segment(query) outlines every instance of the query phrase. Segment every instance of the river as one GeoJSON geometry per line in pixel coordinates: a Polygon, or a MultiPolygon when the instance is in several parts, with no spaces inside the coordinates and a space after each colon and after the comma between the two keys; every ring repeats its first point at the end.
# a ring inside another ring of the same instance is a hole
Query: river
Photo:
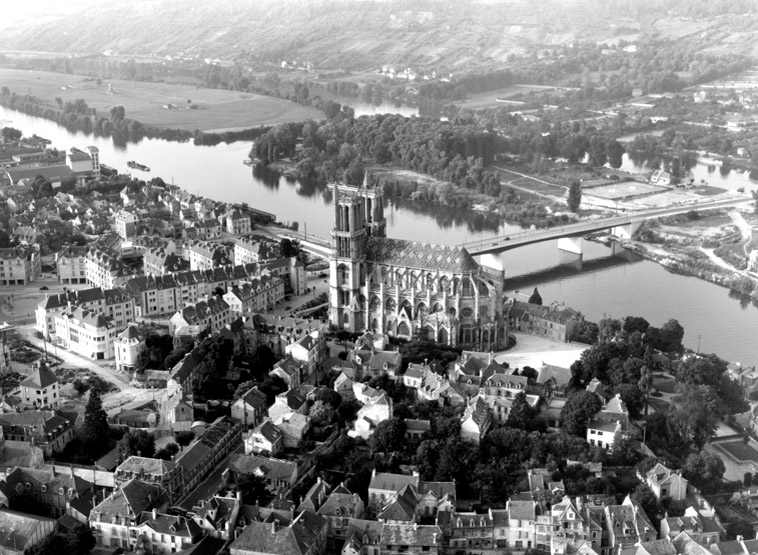
{"type": "MultiPolygon", "coordinates": [[[[726,289],[697,279],[671,274],[655,263],[624,253],[625,257],[611,257],[610,249],[604,245],[586,242],[581,271],[576,262],[564,265],[554,240],[501,254],[498,259],[505,269],[507,294],[528,294],[537,285],[545,302],[565,302],[596,322],[605,315],[616,317],[631,315],[642,316],[658,327],[670,318],[677,318],[685,330],[685,345],[716,353],[729,360],[751,365],[758,364],[758,309],[752,303],[731,296],[726,289]]],[[[204,146],[151,139],[119,146],[110,139],[66,130],[55,123],[0,107],[0,120],[8,120],[27,135],[36,134],[51,140],[56,148],[98,146],[102,163],[126,172],[128,159],[150,166],[151,173],[133,172],[141,179],[158,176],[191,192],[226,202],[248,202],[251,206],[276,214],[281,222],[299,221],[301,230],[327,238],[331,224],[331,196],[323,185],[303,183],[267,172],[256,172],[242,163],[251,148],[248,142],[204,146]]],[[[405,202],[389,202],[386,209],[388,237],[450,245],[515,232],[518,228],[479,213],[458,211],[446,207],[405,202]]],[[[733,177],[715,171],[708,180],[713,186],[733,177]]]]}

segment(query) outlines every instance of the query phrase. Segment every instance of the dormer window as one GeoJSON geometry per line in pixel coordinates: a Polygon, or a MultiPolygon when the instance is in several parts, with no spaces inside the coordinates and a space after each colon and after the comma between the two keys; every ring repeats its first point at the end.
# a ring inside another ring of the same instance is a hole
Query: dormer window
{"type": "Polygon", "coordinates": [[[44,493],[47,491],[47,485],[43,484],[41,486],[41,492],[44,493]]]}

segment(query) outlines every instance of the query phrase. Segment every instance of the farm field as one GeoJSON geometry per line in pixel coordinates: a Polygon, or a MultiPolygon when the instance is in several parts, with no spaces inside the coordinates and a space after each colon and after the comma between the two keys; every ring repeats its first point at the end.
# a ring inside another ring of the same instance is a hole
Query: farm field
{"type": "Polygon", "coordinates": [[[109,80],[104,80],[101,85],[81,76],[40,71],[0,69],[0,86],[7,86],[11,91],[21,95],[30,93],[52,107],[57,108],[56,97],[62,98],[63,102],[83,99],[100,114],[107,114],[112,106],[121,105],[125,107],[126,117],[151,126],[174,129],[212,131],[230,130],[312,119],[320,119],[324,117],[320,111],[285,100],[251,93],[201,88],[189,85],[109,80]],[[176,105],[172,110],[163,107],[168,104],[176,105]],[[115,94],[108,94],[109,83],[115,94]],[[190,104],[196,105],[198,109],[188,109],[190,104]]]}

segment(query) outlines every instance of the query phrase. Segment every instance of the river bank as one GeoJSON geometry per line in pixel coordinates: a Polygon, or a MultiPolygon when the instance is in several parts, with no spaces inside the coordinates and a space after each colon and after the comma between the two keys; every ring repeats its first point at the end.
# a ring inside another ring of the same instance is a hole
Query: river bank
{"type": "Polygon", "coordinates": [[[619,241],[623,247],[659,264],[671,272],[704,280],[729,289],[758,301],[758,274],[748,268],[748,254],[755,246],[752,242],[751,229],[758,217],[753,213],[742,213],[736,210],[719,209],[707,211],[700,215],[688,214],[645,222],[632,239],[619,241]]]}

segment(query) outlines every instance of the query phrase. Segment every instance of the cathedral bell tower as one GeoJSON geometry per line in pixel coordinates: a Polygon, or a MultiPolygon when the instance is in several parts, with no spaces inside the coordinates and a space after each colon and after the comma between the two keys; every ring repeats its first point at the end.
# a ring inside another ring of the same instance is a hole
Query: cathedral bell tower
{"type": "Polygon", "coordinates": [[[330,278],[330,323],[338,329],[343,329],[353,332],[365,332],[367,311],[366,292],[366,245],[369,237],[384,237],[386,233],[386,222],[383,211],[383,196],[381,187],[369,187],[367,177],[362,185],[357,187],[339,183],[332,183],[334,211],[331,233],[330,278]]]}

